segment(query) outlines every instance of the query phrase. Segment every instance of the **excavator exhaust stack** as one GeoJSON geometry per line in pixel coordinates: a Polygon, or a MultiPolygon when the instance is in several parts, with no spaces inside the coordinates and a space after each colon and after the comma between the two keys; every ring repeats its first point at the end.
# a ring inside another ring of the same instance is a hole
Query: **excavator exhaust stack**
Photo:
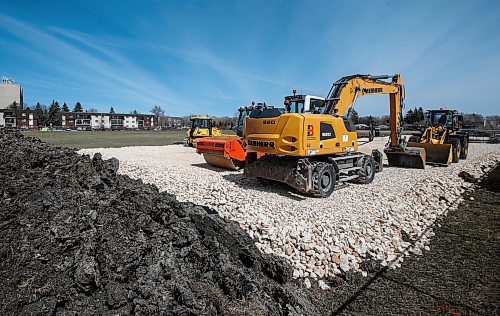
{"type": "Polygon", "coordinates": [[[437,144],[427,143],[407,142],[407,148],[422,148],[425,150],[426,158],[426,162],[428,163],[442,165],[450,165],[452,162],[452,144],[437,144]]]}
{"type": "Polygon", "coordinates": [[[394,149],[387,147],[384,151],[388,159],[388,162],[390,166],[402,167],[407,168],[424,169],[426,162],[426,153],[425,149],[421,148],[410,148],[406,147],[404,150],[400,150],[394,149]]]}

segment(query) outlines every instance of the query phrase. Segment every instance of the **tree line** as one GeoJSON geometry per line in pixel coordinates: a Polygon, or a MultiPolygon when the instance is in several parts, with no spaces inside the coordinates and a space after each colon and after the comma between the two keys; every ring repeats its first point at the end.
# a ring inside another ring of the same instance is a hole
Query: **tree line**
{"type": "MultiPolygon", "coordinates": [[[[80,112],[95,113],[99,111],[92,107],[85,110],[83,106],[80,102],[76,102],[72,109],[72,111],[65,101],[62,106],[54,99],[51,104],[47,106],[37,102],[35,106],[31,107],[26,104],[21,105],[16,102],[12,103],[8,108],[18,110],[24,109],[29,110],[34,110],[38,117],[40,126],[59,126],[62,124],[61,119],[61,113],[66,112],[80,112]]],[[[190,118],[198,115],[194,114],[180,117],[173,117],[166,115],[164,110],[159,106],[155,106],[149,111],[158,117],[158,123],[160,127],[171,128],[181,128],[190,126],[190,118]]],[[[475,113],[470,114],[464,114],[464,128],[475,128],[496,129],[500,128],[500,116],[485,116],[475,113]]],[[[347,116],[352,120],[354,124],[364,124],[369,126],[390,125],[390,115],[376,116],[364,116],[360,117],[357,111],[352,106],[348,111],[347,116]]],[[[403,117],[403,124],[407,126],[424,126],[426,122],[425,112],[422,107],[416,107],[407,111],[403,117]]],[[[232,116],[214,117],[215,126],[224,129],[231,129],[237,124],[238,116],[238,112],[232,116]]],[[[131,110],[129,114],[139,114],[138,110],[131,110]]],[[[114,114],[115,111],[112,105],[108,113],[114,114]]]]}
{"type": "MultiPolygon", "coordinates": [[[[463,128],[473,128],[496,129],[500,129],[500,116],[495,115],[493,116],[485,116],[473,113],[471,114],[463,114],[463,128]]],[[[348,111],[348,117],[352,120],[354,124],[364,124],[369,126],[388,125],[390,124],[390,115],[376,116],[365,116],[361,117],[352,106],[348,111]]],[[[416,107],[407,111],[403,117],[403,125],[410,128],[424,126],[426,125],[426,119],[425,112],[422,107],[416,107]]]]}

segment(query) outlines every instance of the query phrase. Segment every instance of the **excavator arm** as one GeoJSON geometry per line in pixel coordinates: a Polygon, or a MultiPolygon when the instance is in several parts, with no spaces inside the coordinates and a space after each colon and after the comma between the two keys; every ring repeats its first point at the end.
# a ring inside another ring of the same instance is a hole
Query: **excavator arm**
{"type": "Polygon", "coordinates": [[[401,125],[404,94],[405,91],[401,76],[397,74],[391,76],[387,75],[376,76],[356,74],[344,77],[334,83],[325,101],[324,114],[344,116],[348,110],[355,102],[358,97],[366,95],[381,94],[388,94],[390,103],[390,140],[384,151],[388,158],[389,164],[393,166],[397,166],[419,168],[424,168],[426,159],[425,150],[413,148],[406,148],[406,143],[401,136],[401,125]],[[383,81],[389,79],[391,81],[383,81]]]}
{"type": "Polygon", "coordinates": [[[381,94],[388,94],[390,99],[390,120],[391,130],[390,147],[396,147],[400,146],[400,123],[404,97],[404,88],[401,77],[398,73],[392,76],[387,75],[375,76],[357,74],[343,77],[333,84],[326,100],[324,114],[330,114],[343,116],[354,103],[358,97],[366,95],[381,94]],[[391,79],[391,82],[384,81],[382,80],[391,79]]]}

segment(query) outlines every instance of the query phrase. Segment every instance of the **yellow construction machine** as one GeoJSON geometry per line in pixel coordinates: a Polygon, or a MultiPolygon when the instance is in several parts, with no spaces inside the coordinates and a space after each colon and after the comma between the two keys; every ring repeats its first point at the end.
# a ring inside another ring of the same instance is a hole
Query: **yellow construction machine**
{"type": "Polygon", "coordinates": [[[370,183],[374,178],[376,172],[382,170],[382,154],[376,149],[369,155],[358,152],[357,134],[353,124],[345,115],[359,96],[378,94],[389,94],[390,104],[391,138],[384,151],[388,158],[389,165],[416,168],[425,168],[425,150],[421,148],[406,148],[405,140],[401,136],[400,122],[404,96],[404,89],[400,75],[390,76],[353,75],[344,77],[334,83],[326,99],[301,95],[296,95],[285,98],[286,114],[274,109],[255,109],[246,118],[244,137],[247,147],[247,161],[245,167],[245,176],[274,180],[283,182],[304,193],[319,197],[328,197],[333,191],[337,183],[351,181],[362,183],[370,183]],[[261,159],[256,159],[257,153],[266,153],[261,159]]]}
{"type": "Polygon", "coordinates": [[[199,138],[213,136],[222,136],[221,132],[216,126],[215,128],[215,123],[213,119],[207,116],[198,116],[190,118],[191,124],[191,128],[187,130],[186,135],[187,136],[184,140],[184,145],[192,147],[194,146],[194,141],[199,138]]]}
{"type": "Polygon", "coordinates": [[[461,159],[467,159],[468,151],[469,136],[467,132],[459,131],[463,122],[463,116],[458,114],[457,110],[438,109],[440,110],[430,110],[426,112],[427,120],[427,125],[421,134],[410,136],[407,147],[415,147],[424,148],[426,152],[426,162],[435,164],[448,165],[452,163],[456,163],[461,159]]]}

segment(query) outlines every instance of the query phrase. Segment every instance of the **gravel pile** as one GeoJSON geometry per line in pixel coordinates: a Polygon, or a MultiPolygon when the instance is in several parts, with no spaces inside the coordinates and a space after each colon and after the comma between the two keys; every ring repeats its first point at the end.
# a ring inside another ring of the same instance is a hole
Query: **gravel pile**
{"type": "MultiPolygon", "coordinates": [[[[160,190],[175,194],[180,201],[186,201],[216,209],[222,217],[238,222],[264,254],[276,254],[287,259],[293,267],[293,278],[304,278],[304,284],[308,287],[311,283],[310,279],[319,280],[348,272],[359,272],[365,276],[370,270],[370,263],[377,261],[384,265],[398,267],[403,258],[400,254],[419,255],[430,247],[429,240],[433,235],[431,227],[437,218],[456,208],[461,200],[459,195],[473,185],[470,180],[480,177],[500,161],[500,145],[484,144],[470,144],[468,160],[446,167],[427,166],[425,170],[385,168],[370,185],[348,184],[338,189],[327,199],[306,197],[291,191],[289,187],[278,183],[264,182],[244,178],[242,172],[226,171],[207,165],[201,156],[195,154],[194,149],[179,146],[137,147],[82,150],[82,154],[100,152],[106,157],[117,157],[121,163],[119,172],[158,186],[160,190]]],[[[371,145],[382,147],[385,139],[371,145]]],[[[319,282],[320,287],[327,289],[327,283],[319,282]]],[[[364,147],[368,152],[373,148],[364,147]]]]}
{"type": "Polygon", "coordinates": [[[290,282],[292,267],[281,258],[260,253],[249,237],[236,223],[222,219],[212,211],[189,203],[179,203],[173,195],[158,192],[156,187],[116,174],[118,163],[117,159],[102,160],[100,155],[82,156],[69,149],[61,149],[43,143],[35,139],[25,139],[19,134],[0,131],[0,282],[0,315],[161,315],[318,315],[317,309],[297,286],[290,282]]]}

